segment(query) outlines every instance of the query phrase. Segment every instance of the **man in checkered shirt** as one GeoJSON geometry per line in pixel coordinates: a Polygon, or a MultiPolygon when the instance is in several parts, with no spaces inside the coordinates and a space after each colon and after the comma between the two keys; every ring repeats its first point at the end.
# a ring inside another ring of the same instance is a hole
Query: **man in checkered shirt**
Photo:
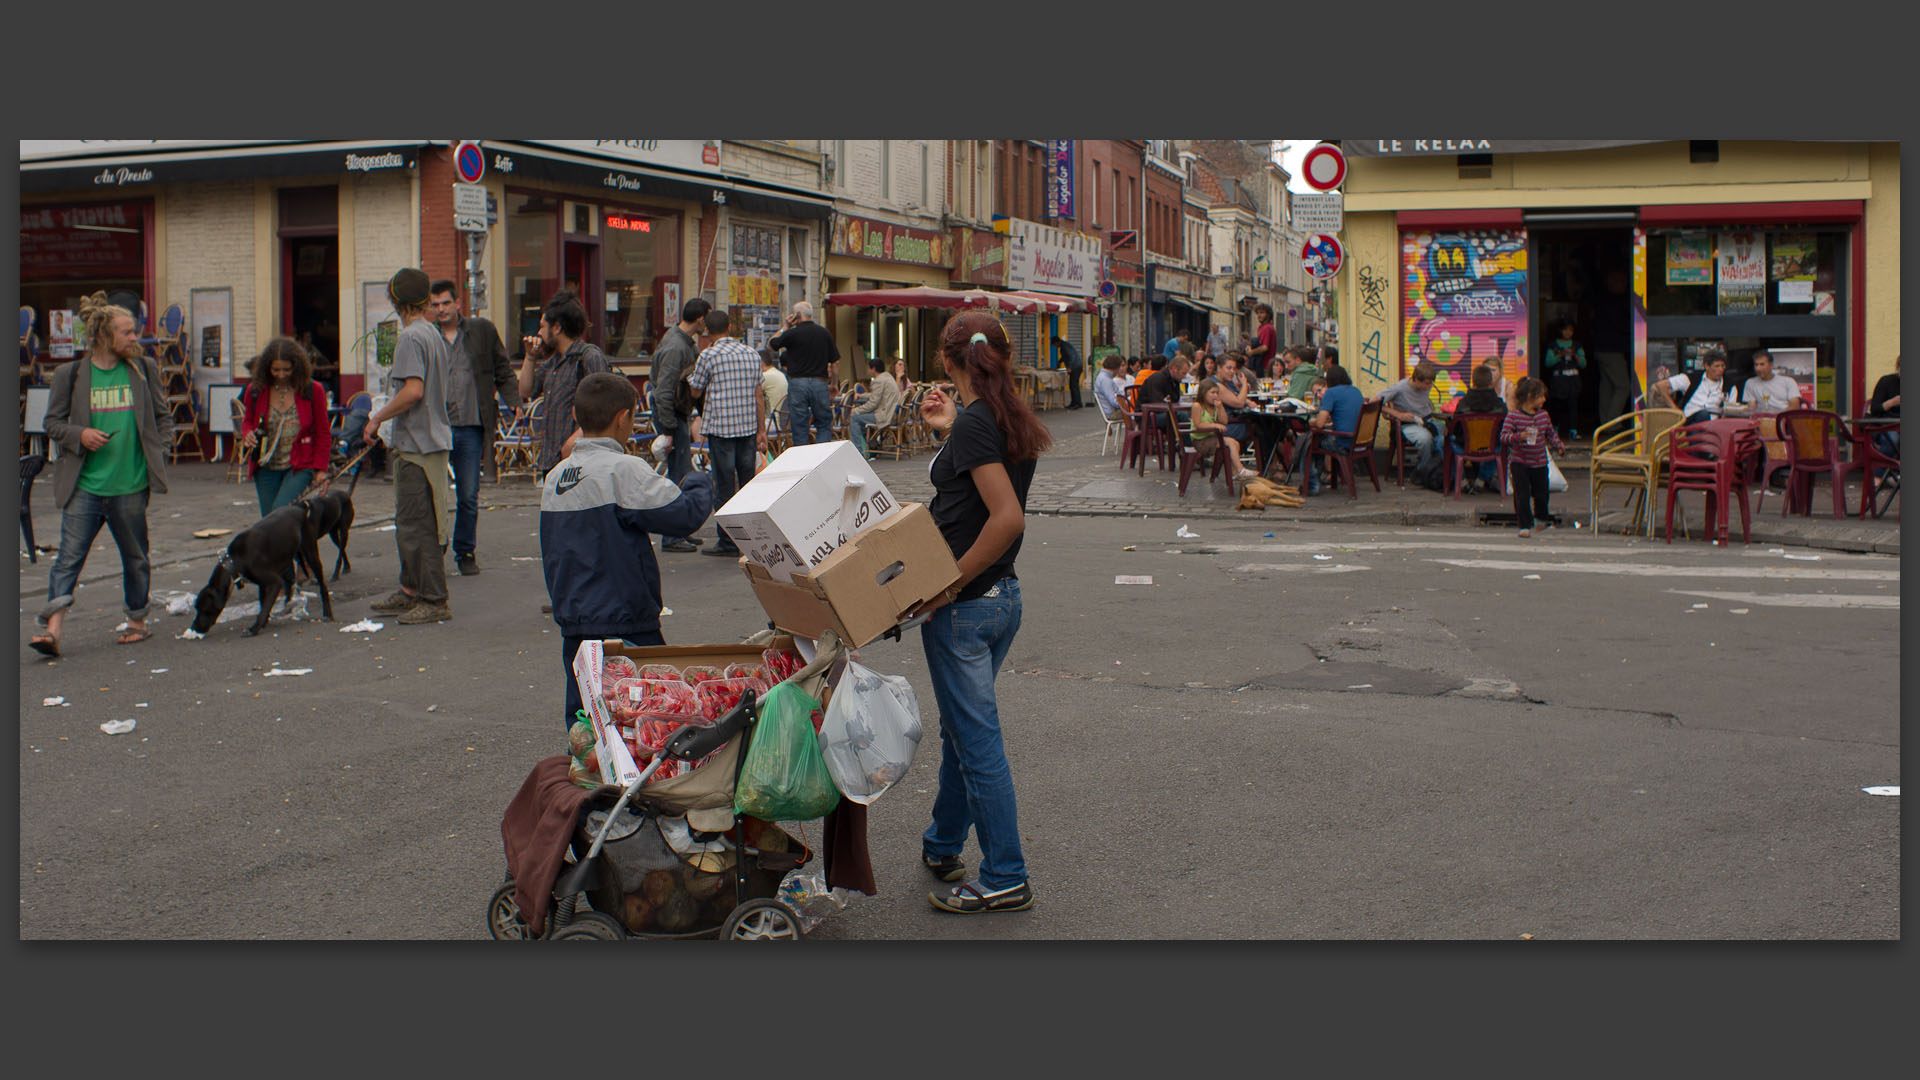
{"type": "MultiPolygon", "coordinates": [[[[708,455],[715,482],[714,506],[716,510],[755,475],[758,454],[766,450],[765,401],[760,391],[761,355],[739,338],[729,336],[730,316],[725,309],[715,307],[705,317],[706,338],[687,385],[701,408],[703,431],[708,443],[708,455]]],[[[701,549],[702,554],[737,558],[740,551],[723,529],[716,525],[716,544],[701,549]]]]}

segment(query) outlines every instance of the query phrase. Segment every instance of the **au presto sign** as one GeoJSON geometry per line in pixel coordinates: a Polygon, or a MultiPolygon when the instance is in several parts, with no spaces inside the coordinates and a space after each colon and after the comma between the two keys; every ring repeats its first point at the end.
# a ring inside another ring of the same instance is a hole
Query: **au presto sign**
{"type": "Polygon", "coordinates": [[[947,234],[869,219],[836,214],[829,250],[835,254],[916,265],[948,267],[952,265],[951,242],[947,234]]]}

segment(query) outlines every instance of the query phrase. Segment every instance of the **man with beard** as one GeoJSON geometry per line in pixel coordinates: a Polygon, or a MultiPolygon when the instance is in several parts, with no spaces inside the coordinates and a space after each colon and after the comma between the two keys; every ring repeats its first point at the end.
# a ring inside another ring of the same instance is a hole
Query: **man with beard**
{"type": "Polygon", "coordinates": [[[91,345],[88,357],[65,364],[52,375],[45,431],[63,450],[54,470],[55,502],[62,510],[60,547],[50,573],[47,605],[36,618],[43,630],[32,637],[31,647],[48,657],[59,657],[63,621],[88,554],[102,525],[110,530],[122,560],[126,623],[115,641],[128,645],[150,637],[147,620],[151,574],[146,516],[149,494],[167,492],[164,467],[173,429],[172,413],[156,363],[142,353],[134,317],[125,309],[108,303],[104,291],[83,299],[78,312],[91,345]]]}
{"type": "Polygon", "coordinates": [[[448,390],[448,418],[452,433],[451,459],[456,493],[456,507],[452,544],[459,573],[468,576],[479,574],[476,556],[479,481],[484,463],[489,457],[499,413],[498,396],[503,396],[510,409],[517,404],[516,379],[499,331],[485,317],[461,315],[455,282],[445,279],[432,283],[429,312],[447,343],[449,355],[448,390]]]}

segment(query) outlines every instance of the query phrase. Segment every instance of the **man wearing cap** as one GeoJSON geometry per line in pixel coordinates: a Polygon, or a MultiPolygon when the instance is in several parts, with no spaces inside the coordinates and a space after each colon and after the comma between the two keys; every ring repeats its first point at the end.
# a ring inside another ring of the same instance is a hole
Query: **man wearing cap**
{"type": "Polygon", "coordinates": [[[389,444],[396,459],[393,464],[396,540],[400,564],[400,587],[389,597],[370,606],[375,612],[399,615],[398,622],[407,625],[444,621],[451,618],[444,556],[455,518],[450,471],[452,433],[447,410],[449,358],[446,340],[427,317],[431,282],[425,273],[415,268],[403,268],[389,280],[387,296],[402,324],[391,365],[382,377],[382,392],[389,400],[368,419],[363,435],[370,441],[377,437],[379,426],[391,418],[394,423],[389,444]]]}

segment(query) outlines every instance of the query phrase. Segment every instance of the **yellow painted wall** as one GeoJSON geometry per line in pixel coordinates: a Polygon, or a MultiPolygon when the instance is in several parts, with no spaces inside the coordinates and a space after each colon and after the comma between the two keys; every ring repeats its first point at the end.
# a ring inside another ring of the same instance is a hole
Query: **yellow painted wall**
{"type": "Polygon", "coordinates": [[[1881,143],[1871,145],[1870,165],[1874,195],[1867,200],[1865,216],[1865,291],[1864,394],[1871,394],[1873,385],[1881,376],[1891,373],[1900,349],[1901,311],[1900,272],[1900,160],[1898,143],[1881,143]]]}
{"type": "Polygon", "coordinates": [[[1398,379],[1401,368],[1399,241],[1393,213],[1346,213],[1342,237],[1347,253],[1337,284],[1340,301],[1340,360],[1364,395],[1370,398],[1398,379]]]}
{"type": "Polygon", "coordinates": [[[1570,153],[1494,155],[1492,178],[1462,180],[1455,155],[1396,158],[1350,158],[1345,190],[1347,212],[1453,208],[1668,204],[1869,198],[1873,188],[1869,167],[1879,159],[1866,143],[1721,141],[1719,162],[1691,164],[1686,141],[1570,153]]]}

